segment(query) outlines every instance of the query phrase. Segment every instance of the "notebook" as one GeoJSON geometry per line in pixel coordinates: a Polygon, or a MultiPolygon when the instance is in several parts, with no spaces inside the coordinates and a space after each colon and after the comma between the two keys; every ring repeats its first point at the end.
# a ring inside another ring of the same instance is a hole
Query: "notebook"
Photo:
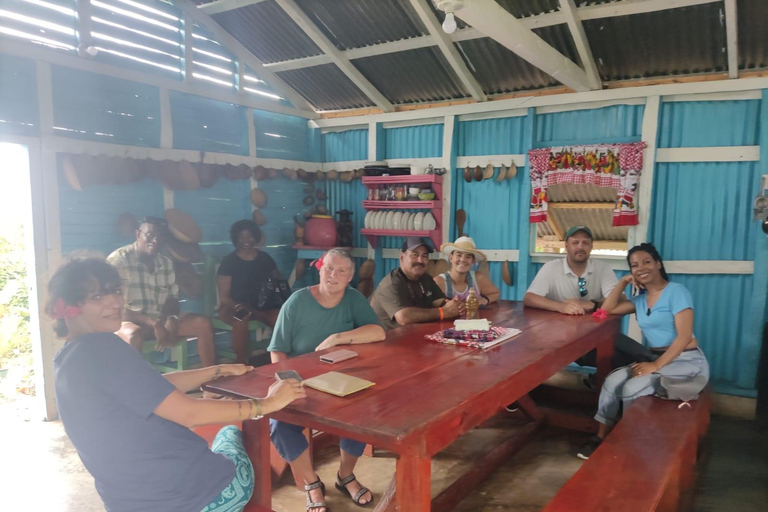
{"type": "Polygon", "coordinates": [[[331,371],[303,381],[304,385],[323,392],[343,397],[370,387],[376,383],[367,380],[337,372],[331,371]]]}

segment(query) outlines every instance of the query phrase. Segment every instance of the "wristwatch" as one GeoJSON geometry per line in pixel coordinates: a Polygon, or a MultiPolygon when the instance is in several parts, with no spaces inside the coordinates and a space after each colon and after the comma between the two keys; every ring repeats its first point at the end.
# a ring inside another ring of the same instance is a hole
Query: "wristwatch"
{"type": "Polygon", "coordinates": [[[170,315],[166,318],[169,319],[175,319],[177,322],[179,319],[178,315],[170,315]]]}
{"type": "Polygon", "coordinates": [[[599,309],[600,305],[598,301],[594,300],[591,300],[591,301],[594,305],[593,310],[592,308],[591,312],[595,312],[599,309]]]}

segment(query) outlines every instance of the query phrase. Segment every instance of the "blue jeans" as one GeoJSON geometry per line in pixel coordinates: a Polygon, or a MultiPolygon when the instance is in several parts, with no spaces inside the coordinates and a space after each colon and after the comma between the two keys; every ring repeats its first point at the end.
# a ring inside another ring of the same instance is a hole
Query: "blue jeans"
{"type": "Polygon", "coordinates": [[[612,427],[615,423],[622,406],[624,411],[638,398],[649,395],[665,395],[664,391],[660,383],[661,377],[673,377],[690,378],[702,375],[709,377],[709,365],[702,351],[700,349],[693,351],[684,351],[672,361],[657,372],[636,377],[632,377],[632,371],[630,365],[618,368],[609,374],[604,383],[600,393],[597,413],[594,418],[599,422],[612,427]]]}
{"type": "Polygon", "coordinates": [[[241,512],[250,499],[253,492],[255,478],[253,466],[243,446],[242,433],[237,427],[230,425],[222,428],[215,437],[211,447],[212,452],[221,453],[235,462],[236,470],[234,479],[213,501],[200,512],[241,512]]]}
{"type": "MultiPolygon", "coordinates": [[[[309,446],[308,441],[302,433],[304,427],[270,419],[270,437],[273,444],[280,455],[284,460],[290,463],[297,459],[309,446]]],[[[361,456],[365,448],[365,443],[343,438],[340,438],[340,445],[341,449],[353,456],[357,457],[361,456]]]]}

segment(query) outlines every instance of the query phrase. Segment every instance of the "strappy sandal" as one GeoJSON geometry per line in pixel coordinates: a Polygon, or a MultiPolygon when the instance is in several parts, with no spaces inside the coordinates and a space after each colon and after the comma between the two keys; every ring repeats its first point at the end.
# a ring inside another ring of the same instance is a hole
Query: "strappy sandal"
{"type": "Polygon", "coordinates": [[[323,482],[319,478],[314,482],[309,484],[305,484],[304,488],[307,494],[307,499],[306,510],[308,511],[312,509],[320,508],[324,508],[325,512],[329,512],[329,509],[324,499],[320,501],[313,502],[310,496],[310,491],[319,488],[321,489],[323,494],[323,499],[325,494],[325,486],[323,482]]]}
{"type": "Polygon", "coordinates": [[[361,488],[353,497],[350,492],[346,487],[350,483],[356,480],[355,474],[350,474],[347,478],[341,479],[337,471],[337,480],[335,485],[338,490],[350,497],[354,504],[360,507],[367,507],[373,504],[373,495],[371,492],[371,500],[363,504],[359,500],[367,493],[371,491],[360,483],[361,488]]]}

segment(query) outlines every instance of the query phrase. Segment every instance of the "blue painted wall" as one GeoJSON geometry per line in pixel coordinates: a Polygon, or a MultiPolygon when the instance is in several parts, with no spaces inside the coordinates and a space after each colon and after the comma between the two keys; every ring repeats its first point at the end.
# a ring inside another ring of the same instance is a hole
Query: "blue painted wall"
{"type": "Polygon", "coordinates": [[[171,111],[173,124],[173,148],[229,153],[240,155],[248,155],[248,132],[246,108],[229,103],[209,99],[170,90],[171,111]]]}
{"type": "Polygon", "coordinates": [[[384,135],[385,159],[416,158],[439,157],[442,153],[443,124],[435,124],[427,125],[384,129],[384,135]]]}

